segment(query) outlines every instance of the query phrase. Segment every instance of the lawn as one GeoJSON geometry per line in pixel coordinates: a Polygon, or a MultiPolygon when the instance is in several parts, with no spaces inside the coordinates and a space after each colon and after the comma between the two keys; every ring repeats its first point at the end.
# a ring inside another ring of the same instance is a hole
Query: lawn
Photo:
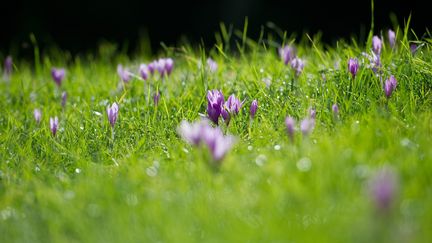
{"type": "Polygon", "coordinates": [[[54,48],[39,51],[36,38],[32,37],[33,59],[12,58],[12,67],[6,65],[0,84],[0,242],[429,242],[432,238],[432,151],[431,147],[432,121],[432,35],[415,36],[407,27],[395,28],[395,42],[386,30],[374,30],[363,40],[354,38],[326,46],[318,36],[291,36],[273,31],[264,32],[259,39],[248,38],[245,31],[228,31],[225,27],[216,36],[216,45],[180,44],[174,47],[162,46],[159,52],[150,53],[144,40],[141,50],[127,52],[115,44],[106,43],[93,53],[76,55],[54,48]],[[215,102],[208,92],[223,92],[224,102],[234,93],[233,104],[215,102]],[[256,113],[251,118],[250,107],[253,100],[258,102],[256,113]],[[114,103],[118,105],[118,111],[106,109],[114,103]],[[191,133],[198,138],[198,142],[191,141],[191,133]],[[217,114],[209,118],[209,109],[217,114]]]}

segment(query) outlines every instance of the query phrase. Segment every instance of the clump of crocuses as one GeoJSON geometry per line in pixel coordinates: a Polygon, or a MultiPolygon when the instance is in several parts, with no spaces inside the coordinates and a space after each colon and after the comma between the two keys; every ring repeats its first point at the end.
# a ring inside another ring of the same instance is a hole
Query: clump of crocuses
{"type": "Polygon", "coordinates": [[[355,58],[350,58],[348,62],[348,70],[351,74],[353,79],[355,79],[356,76],[359,68],[359,64],[357,59],[355,58]]]}
{"type": "Polygon", "coordinates": [[[182,121],[177,130],[180,136],[187,142],[192,145],[197,146],[201,144],[205,145],[208,149],[212,157],[213,165],[220,165],[221,161],[234,144],[236,139],[230,135],[224,135],[222,131],[219,127],[213,127],[207,122],[204,120],[199,122],[191,123],[186,121],[182,121]]]}
{"type": "Polygon", "coordinates": [[[50,129],[53,136],[54,137],[56,136],[58,129],[58,125],[59,123],[58,118],[56,115],[53,119],[53,117],[50,117],[50,129]]]}
{"type": "Polygon", "coordinates": [[[168,76],[171,74],[174,64],[174,62],[172,58],[161,58],[154,62],[156,70],[158,70],[159,73],[161,77],[168,76]]]}
{"type": "MultiPolygon", "coordinates": [[[[300,122],[300,132],[301,130],[303,136],[308,136],[313,130],[315,126],[316,112],[315,108],[311,108],[310,110],[309,108],[309,115],[302,120],[300,122]]],[[[285,124],[289,138],[292,142],[294,140],[295,126],[296,123],[293,117],[289,116],[285,118],[285,124]]]]}
{"type": "Polygon", "coordinates": [[[385,167],[375,172],[371,177],[368,184],[370,196],[373,202],[373,204],[377,211],[381,213],[387,213],[390,209],[395,200],[398,189],[398,179],[396,174],[394,170],[390,167],[385,167]]]}
{"type": "Polygon", "coordinates": [[[112,105],[107,107],[107,116],[110,124],[113,129],[117,120],[119,108],[116,102],[115,101],[112,105]]]}
{"type": "Polygon", "coordinates": [[[385,81],[384,86],[384,91],[387,98],[391,98],[390,97],[395,89],[396,89],[397,83],[397,82],[396,78],[392,75],[385,81]]]}
{"type": "Polygon", "coordinates": [[[54,81],[57,85],[59,87],[60,87],[65,76],[66,72],[64,68],[52,68],[51,70],[51,74],[54,81]]]}
{"type": "Polygon", "coordinates": [[[207,106],[207,110],[208,118],[217,125],[223,109],[224,101],[224,97],[221,91],[217,90],[211,90],[207,92],[207,99],[208,103],[207,106]]]}

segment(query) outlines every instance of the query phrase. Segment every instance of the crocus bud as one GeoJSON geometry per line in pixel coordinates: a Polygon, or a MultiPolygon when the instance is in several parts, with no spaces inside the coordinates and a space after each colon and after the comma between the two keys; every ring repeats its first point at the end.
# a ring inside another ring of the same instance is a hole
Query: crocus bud
{"type": "Polygon", "coordinates": [[[384,91],[387,98],[391,98],[390,97],[392,93],[396,88],[397,84],[397,82],[396,78],[392,75],[385,81],[384,87],[384,91]]]}
{"type": "Polygon", "coordinates": [[[375,208],[381,212],[386,212],[390,209],[391,205],[395,199],[397,192],[398,185],[397,181],[397,176],[395,172],[390,168],[383,168],[375,173],[371,178],[369,182],[369,189],[371,198],[373,201],[375,208]]]}
{"type": "Polygon", "coordinates": [[[221,114],[221,112],[223,108],[224,98],[222,92],[218,90],[210,90],[212,91],[208,91],[207,96],[208,105],[207,106],[207,111],[209,119],[212,121],[217,125],[218,123],[218,119],[221,114]]]}
{"type": "Polygon", "coordinates": [[[153,99],[155,106],[157,106],[160,100],[160,95],[159,91],[156,91],[156,92],[153,97],[153,99]]]}
{"type": "Polygon", "coordinates": [[[113,129],[118,117],[118,111],[119,109],[117,103],[114,102],[112,105],[107,107],[107,113],[108,119],[113,129]]]}
{"type": "Polygon", "coordinates": [[[410,44],[410,49],[412,54],[416,54],[415,53],[417,50],[417,46],[414,42],[413,44],[410,44]]]}
{"type": "Polygon", "coordinates": [[[11,56],[7,56],[4,62],[4,74],[6,78],[9,78],[11,76],[13,69],[13,61],[11,56]]]}
{"type": "Polygon", "coordinates": [[[51,70],[51,74],[53,79],[57,85],[59,87],[60,87],[65,76],[65,69],[63,68],[52,68],[51,70]]]}
{"type": "Polygon", "coordinates": [[[382,43],[381,39],[377,36],[373,36],[372,41],[372,47],[373,51],[376,55],[380,55],[382,46],[382,43]]]}
{"type": "Polygon", "coordinates": [[[303,135],[305,136],[312,132],[312,131],[314,128],[315,124],[315,120],[310,118],[306,118],[302,120],[300,125],[300,129],[303,135]]]}
{"type": "Polygon", "coordinates": [[[309,111],[309,116],[311,119],[315,119],[316,117],[316,109],[312,108],[310,108],[309,111]]]}
{"type": "Polygon", "coordinates": [[[66,91],[63,91],[61,96],[62,100],[61,104],[63,108],[65,107],[67,99],[67,95],[66,91]]]}
{"type": "Polygon", "coordinates": [[[149,67],[145,64],[141,64],[139,68],[139,72],[141,77],[142,77],[143,80],[147,80],[149,75],[149,67]]]}
{"type": "Polygon", "coordinates": [[[348,62],[348,70],[351,74],[353,79],[354,79],[358,71],[359,66],[358,61],[356,58],[350,58],[348,62]]]}
{"type": "Polygon", "coordinates": [[[58,128],[58,118],[57,116],[53,118],[51,116],[50,119],[50,129],[52,133],[52,134],[55,138],[58,128]]]}
{"type": "Polygon", "coordinates": [[[40,123],[41,119],[41,117],[42,113],[41,113],[40,109],[36,109],[38,108],[34,109],[34,113],[33,111],[35,121],[38,123],[40,123]]]}
{"type": "Polygon", "coordinates": [[[394,48],[396,41],[396,35],[394,31],[390,29],[388,31],[388,37],[391,48],[394,48]]]}
{"type": "Polygon", "coordinates": [[[117,68],[117,72],[120,77],[120,78],[123,82],[128,83],[132,77],[131,74],[128,69],[124,68],[123,67],[121,64],[118,64],[117,68]]]}
{"type": "Polygon", "coordinates": [[[304,66],[304,61],[302,59],[295,57],[297,58],[294,58],[291,62],[291,67],[295,70],[296,76],[299,76],[303,70],[304,66]]]}
{"type": "Polygon", "coordinates": [[[337,104],[336,103],[332,105],[332,111],[334,116],[337,117],[339,114],[339,109],[337,104]]]}
{"type": "Polygon", "coordinates": [[[168,58],[166,59],[165,60],[165,73],[168,75],[170,75],[172,71],[174,64],[174,62],[172,58],[168,58]]]}
{"type": "Polygon", "coordinates": [[[295,140],[294,139],[295,125],[295,120],[291,117],[286,117],[285,119],[285,123],[288,135],[291,141],[295,140]]]}
{"type": "Polygon", "coordinates": [[[257,100],[253,100],[250,107],[250,115],[252,119],[254,118],[258,108],[258,104],[257,100]]]}
{"type": "Polygon", "coordinates": [[[295,57],[295,48],[291,46],[287,45],[286,45],[283,47],[279,48],[279,53],[280,57],[286,66],[289,62],[291,62],[295,57]]]}
{"type": "Polygon", "coordinates": [[[208,68],[210,71],[211,72],[216,72],[218,67],[217,63],[212,59],[210,58],[207,59],[207,64],[208,68]]]}

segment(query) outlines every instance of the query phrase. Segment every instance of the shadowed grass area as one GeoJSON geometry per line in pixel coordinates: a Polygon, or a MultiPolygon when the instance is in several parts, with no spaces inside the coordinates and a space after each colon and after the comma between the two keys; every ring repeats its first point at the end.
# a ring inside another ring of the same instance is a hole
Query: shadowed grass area
{"type": "Polygon", "coordinates": [[[392,49],[385,38],[381,55],[381,79],[369,66],[369,61],[361,52],[371,53],[372,33],[365,43],[340,41],[336,46],[324,46],[319,40],[306,37],[298,43],[289,38],[281,42],[295,45],[298,56],[305,60],[304,71],[297,77],[289,65],[284,65],[277,53],[276,38],[270,34],[257,40],[248,39],[244,30],[232,38],[224,27],[215,46],[207,52],[189,45],[165,49],[163,55],[174,58],[174,72],[163,80],[155,73],[146,82],[139,77],[138,64],[151,62],[150,57],[138,54],[130,59],[110,45],[101,46],[99,54],[73,57],[59,50],[51,51],[39,57],[39,51],[35,47],[36,60],[31,63],[16,59],[10,80],[0,83],[0,232],[3,242],[301,242],[425,242],[432,237],[432,151],[430,145],[432,126],[432,56],[430,36],[418,41],[416,52],[411,52],[408,29],[398,30],[396,46],[392,49]],[[237,142],[216,171],[209,167],[210,155],[206,149],[190,146],[179,137],[176,130],[181,120],[196,121],[207,111],[206,91],[219,88],[227,98],[232,93],[245,102],[238,116],[232,117],[229,127],[220,122],[224,132],[237,136],[237,142]],[[370,179],[383,168],[391,168],[398,179],[389,209],[378,208],[370,192],[370,179]],[[315,128],[309,136],[303,136],[298,128],[300,120],[308,116],[310,107],[317,110],[315,128]],[[113,139],[105,108],[116,101],[120,108],[113,139]],[[120,62],[135,75],[129,83],[120,82],[115,69],[120,62]],[[66,77],[58,88],[49,74],[53,66],[66,68],[66,77]],[[385,97],[382,83],[393,74],[399,83],[390,98],[385,97]],[[292,116],[297,122],[293,141],[289,140],[284,123],[285,116],[292,116]],[[347,70],[348,58],[359,58],[360,68],[354,80],[347,70]],[[59,130],[56,137],[50,136],[49,117],[59,117],[59,130]],[[253,99],[258,99],[259,106],[255,119],[250,121],[249,107],[253,99]],[[207,53],[216,61],[218,68],[214,73],[206,67],[207,53]],[[43,116],[39,125],[32,114],[35,108],[40,108],[43,116]],[[61,106],[61,91],[66,91],[68,96],[65,108],[61,106]],[[153,103],[153,96],[157,89],[162,95],[157,106],[153,103]],[[331,106],[336,103],[339,107],[339,115],[335,117],[331,106]],[[271,80],[269,87],[263,80],[271,80]]]}

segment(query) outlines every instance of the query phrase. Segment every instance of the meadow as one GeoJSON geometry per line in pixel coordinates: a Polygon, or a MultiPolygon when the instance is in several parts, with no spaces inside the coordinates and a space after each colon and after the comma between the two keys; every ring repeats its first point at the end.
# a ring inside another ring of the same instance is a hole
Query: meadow
{"type": "Polygon", "coordinates": [[[429,242],[432,238],[432,151],[430,142],[432,129],[432,41],[430,32],[418,37],[407,27],[371,31],[365,39],[340,40],[334,45],[322,44],[319,35],[289,35],[285,32],[269,31],[254,39],[248,37],[246,30],[234,32],[222,25],[214,46],[182,44],[174,47],[162,46],[159,52],[149,53],[146,42],[132,55],[113,43],[105,43],[93,54],[73,55],[57,48],[39,50],[36,38],[32,38],[33,59],[6,59],[0,87],[0,242],[429,242]]]}

